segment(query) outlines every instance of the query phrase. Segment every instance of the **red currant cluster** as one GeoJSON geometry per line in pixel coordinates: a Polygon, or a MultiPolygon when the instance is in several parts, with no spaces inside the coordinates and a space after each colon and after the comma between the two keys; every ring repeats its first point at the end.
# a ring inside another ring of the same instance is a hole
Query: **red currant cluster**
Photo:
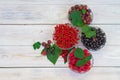
{"type": "MultiPolygon", "coordinates": [[[[88,5],[74,5],[76,6],[72,6],[68,13],[70,14],[74,11],[80,11],[81,13],[82,20],[84,23],[85,24],[90,24],[92,21],[92,14],[91,10],[86,6],[88,5]]],[[[69,18],[70,21],[73,19],[69,18]]]]}
{"type": "Polygon", "coordinates": [[[50,44],[53,42],[50,40],[48,40],[46,44],[46,42],[42,42],[42,46],[46,48],[50,48],[50,44]]]}
{"type": "Polygon", "coordinates": [[[79,30],[73,27],[72,27],[68,24],[60,24],[55,26],[55,30],[53,40],[55,40],[56,44],[61,48],[64,49],[68,48],[67,49],[72,47],[76,44],[78,44],[78,40],[80,39],[78,35],[79,35],[79,30]]]}
{"type": "MultiPolygon", "coordinates": [[[[91,66],[91,64],[92,64],[90,60],[82,66],[78,67],[80,66],[76,66],[76,62],[77,64],[78,60],[82,60],[80,59],[75,57],[74,54],[74,53],[76,49],[73,49],[70,54],[69,57],[69,68],[74,71],[81,73],[85,72],[90,70],[91,66]]],[[[91,55],[88,51],[89,50],[84,49],[84,53],[85,57],[83,58],[85,58],[91,55]]]]}
{"type": "MultiPolygon", "coordinates": [[[[52,51],[51,47],[52,41],[50,40],[48,40],[46,44],[46,42],[42,42],[42,46],[46,49],[51,49],[52,51]]],[[[44,50],[40,53],[43,55],[47,55],[47,54],[46,50],[44,50]]]]}

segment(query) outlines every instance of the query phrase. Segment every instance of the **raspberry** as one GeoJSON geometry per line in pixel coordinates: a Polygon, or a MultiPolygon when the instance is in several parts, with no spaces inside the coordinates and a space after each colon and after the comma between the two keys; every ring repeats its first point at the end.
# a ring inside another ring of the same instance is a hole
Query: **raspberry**
{"type": "Polygon", "coordinates": [[[90,54],[87,49],[84,49],[84,53],[85,57],[89,56],[90,54]]]}
{"type": "MultiPolygon", "coordinates": [[[[79,67],[77,66],[76,65],[77,61],[81,59],[75,57],[74,54],[74,53],[76,49],[74,49],[74,51],[73,49],[69,55],[69,67],[70,69],[79,73],[86,72],[89,70],[90,70],[91,66],[91,62],[89,61],[85,64],[84,65],[79,67]]],[[[91,54],[87,51],[89,50],[84,49],[85,58],[86,57],[90,55],[91,54]]]]}

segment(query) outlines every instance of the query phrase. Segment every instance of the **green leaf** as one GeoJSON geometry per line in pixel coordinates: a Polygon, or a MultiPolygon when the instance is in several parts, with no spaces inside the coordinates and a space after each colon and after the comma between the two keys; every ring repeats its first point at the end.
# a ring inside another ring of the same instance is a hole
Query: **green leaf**
{"type": "Polygon", "coordinates": [[[41,45],[41,43],[39,42],[37,42],[33,44],[33,46],[34,50],[39,49],[41,45]]]}
{"type": "Polygon", "coordinates": [[[76,64],[76,66],[80,67],[81,66],[82,66],[88,62],[92,57],[92,55],[89,56],[82,60],[79,60],[76,64]]]}
{"type": "Polygon", "coordinates": [[[54,48],[54,51],[51,52],[48,48],[47,52],[47,56],[48,60],[52,62],[54,64],[56,64],[57,61],[59,56],[62,51],[60,48],[59,49],[55,43],[52,47],[54,48]]]}
{"type": "Polygon", "coordinates": [[[53,53],[55,52],[51,53],[48,49],[47,51],[47,59],[54,64],[56,64],[57,60],[58,60],[59,54],[57,53],[53,53]]]}
{"type": "Polygon", "coordinates": [[[54,51],[55,53],[59,54],[63,51],[55,44],[53,45],[54,51]]]}
{"type": "Polygon", "coordinates": [[[96,31],[90,31],[86,33],[85,32],[86,37],[90,38],[96,35],[96,31]]]}
{"type": "Polygon", "coordinates": [[[73,11],[69,14],[69,19],[72,19],[71,23],[75,26],[81,27],[83,24],[83,23],[80,11],[75,11],[77,10],[73,11]]]}
{"type": "Polygon", "coordinates": [[[84,58],[84,53],[82,49],[81,48],[77,48],[74,53],[74,55],[76,58],[80,58],[80,59],[84,58]]]}
{"type": "Polygon", "coordinates": [[[74,48],[69,49],[68,52],[69,53],[76,47],[72,47],[74,48]]]}
{"type": "Polygon", "coordinates": [[[85,33],[91,30],[91,29],[88,25],[84,25],[83,27],[82,25],[82,32],[85,33]]]}
{"type": "Polygon", "coordinates": [[[82,9],[82,14],[85,14],[86,12],[86,10],[84,9],[82,9]]]}

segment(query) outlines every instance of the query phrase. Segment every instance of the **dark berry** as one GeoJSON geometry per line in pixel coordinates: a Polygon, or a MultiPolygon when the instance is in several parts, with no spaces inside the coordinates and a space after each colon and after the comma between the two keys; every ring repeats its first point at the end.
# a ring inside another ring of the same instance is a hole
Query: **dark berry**
{"type": "Polygon", "coordinates": [[[53,42],[50,40],[48,40],[47,43],[50,44],[53,42]]]}
{"type": "Polygon", "coordinates": [[[47,43],[46,42],[42,42],[42,46],[44,46],[45,47],[47,43]]]}
{"type": "Polygon", "coordinates": [[[91,29],[92,31],[96,31],[96,36],[91,38],[87,38],[84,33],[82,33],[81,40],[81,41],[86,48],[90,50],[90,49],[93,50],[97,50],[101,48],[105,45],[106,41],[106,36],[104,32],[99,28],[92,27],[91,29]]]}
{"type": "Polygon", "coordinates": [[[50,48],[50,46],[51,45],[47,44],[46,43],[45,48],[50,48]]]}
{"type": "MultiPolygon", "coordinates": [[[[68,13],[71,14],[71,12],[77,10],[75,11],[80,11],[81,13],[82,20],[84,24],[90,24],[92,21],[92,14],[90,13],[92,13],[90,9],[88,9],[87,5],[75,5],[73,6],[72,6],[70,10],[69,9],[68,13]],[[87,11],[83,14],[82,11],[83,9],[87,11]]],[[[72,21],[72,19],[68,19],[71,21],[72,21]]]]}

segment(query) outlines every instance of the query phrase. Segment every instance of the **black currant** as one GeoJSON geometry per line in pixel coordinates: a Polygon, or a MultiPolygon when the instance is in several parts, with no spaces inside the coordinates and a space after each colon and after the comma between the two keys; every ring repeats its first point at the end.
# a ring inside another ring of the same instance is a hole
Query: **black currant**
{"type": "Polygon", "coordinates": [[[84,33],[82,33],[81,37],[81,41],[86,48],[90,50],[97,50],[101,48],[105,45],[106,41],[106,36],[102,29],[93,27],[91,27],[92,32],[93,31],[96,31],[96,36],[89,38],[86,37],[84,33]]]}

